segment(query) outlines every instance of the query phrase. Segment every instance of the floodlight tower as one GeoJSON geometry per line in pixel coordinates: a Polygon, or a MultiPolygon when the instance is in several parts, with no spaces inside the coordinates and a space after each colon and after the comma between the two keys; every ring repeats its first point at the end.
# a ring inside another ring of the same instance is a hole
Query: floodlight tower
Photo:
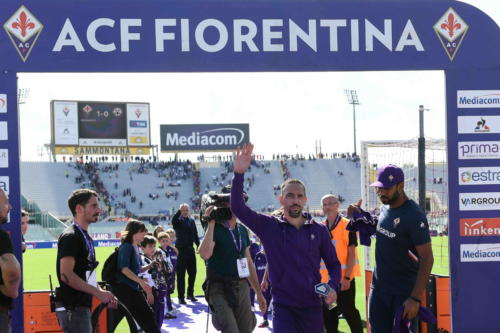
{"type": "Polygon", "coordinates": [[[357,155],[356,142],[356,114],[355,109],[356,111],[356,105],[360,105],[356,90],[347,90],[346,88],[345,92],[348,102],[348,104],[351,104],[353,108],[353,128],[354,148],[354,154],[357,155]]]}
{"type": "Polygon", "coordinates": [[[426,147],[424,131],[424,112],[429,110],[428,108],[424,108],[424,105],[419,105],[419,127],[418,150],[418,160],[419,198],[419,204],[423,211],[426,212],[426,170],[425,151],[426,147]]]}

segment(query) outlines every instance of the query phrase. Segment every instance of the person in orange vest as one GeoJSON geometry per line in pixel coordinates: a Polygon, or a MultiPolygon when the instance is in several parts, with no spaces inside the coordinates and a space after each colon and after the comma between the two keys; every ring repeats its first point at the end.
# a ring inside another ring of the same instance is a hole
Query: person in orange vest
{"type": "MultiPolygon", "coordinates": [[[[323,306],[324,325],[327,333],[338,333],[339,314],[342,313],[348,324],[352,333],[362,333],[363,331],[360,314],[355,305],[355,277],[360,276],[360,269],[357,254],[357,233],[346,230],[349,220],[339,213],[340,203],[337,197],[331,194],[326,194],[321,200],[322,208],[326,218],[323,222],[328,228],[332,242],[336,249],[337,256],[341,264],[342,272],[340,287],[340,292],[337,299],[337,306],[330,310],[325,306],[323,306]]],[[[322,262],[320,271],[322,278],[322,282],[329,281],[328,272],[322,262]]]]}

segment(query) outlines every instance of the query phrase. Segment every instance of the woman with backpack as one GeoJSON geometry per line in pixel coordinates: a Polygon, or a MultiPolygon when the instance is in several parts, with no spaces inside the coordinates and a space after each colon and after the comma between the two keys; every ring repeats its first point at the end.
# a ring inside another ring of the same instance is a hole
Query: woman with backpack
{"type": "Polygon", "coordinates": [[[141,222],[136,220],[129,220],[124,232],[122,232],[121,241],[122,243],[118,251],[116,281],[113,286],[113,292],[119,300],[130,312],[135,320],[145,333],[161,333],[161,330],[157,327],[154,313],[150,306],[154,300],[151,287],[142,279],[137,275],[141,272],[139,253],[139,246],[147,232],[145,225],[141,222]]]}

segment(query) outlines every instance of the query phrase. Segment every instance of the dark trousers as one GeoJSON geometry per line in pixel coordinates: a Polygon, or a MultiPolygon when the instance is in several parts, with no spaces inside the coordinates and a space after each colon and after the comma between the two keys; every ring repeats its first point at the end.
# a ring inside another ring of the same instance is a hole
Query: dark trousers
{"type": "Polygon", "coordinates": [[[156,320],[157,326],[160,330],[162,325],[164,317],[165,303],[165,299],[168,294],[169,299],[170,297],[167,291],[167,286],[165,285],[161,285],[157,288],[153,288],[154,301],[154,306],[153,304],[156,320]]]}
{"type": "MultiPolygon", "coordinates": [[[[115,284],[113,287],[113,292],[120,301],[130,312],[138,324],[146,333],[161,333],[160,327],[158,328],[154,312],[148,304],[142,291],[134,289],[125,284],[115,284]]],[[[116,315],[113,330],[123,317],[123,315],[116,315]]]]}
{"type": "Polygon", "coordinates": [[[321,305],[304,308],[294,307],[286,305],[274,303],[273,318],[273,333],[323,333],[323,320],[322,316],[321,305]]]}
{"type": "Polygon", "coordinates": [[[185,294],[185,274],[187,270],[188,275],[188,279],[187,296],[194,296],[194,285],[197,271],[196,266],[196,259],[194,249],[179,249],[178,259],[176,268],[177,272],[177,282],[178,298],[184,298],[185,294]]]}
{"type": "Polygon", "coordinates": [[[363,333],[362,324],[360,314],[355,305],[355,299],[356,291],[354,279],[352,279],[349,290],[342,291],[338,294],[337,305],[334,309],[330,310],[325,306],[323,306],[323,316],[326,333],[338,333],[339,316],[341,312],[349,325],[351,333],[363,333]]]}
{"type": "MultiPolygon", "coordinates": [[[[394,319],[396,313],[398,309],[409,296],[395,295],[382,291],[371,289],[369,297],[369,320],[372,333],[391,333],[393,329],[394,319]]],[[[417,320],[413,319],[410,323],[412,332],[416,332],[417,320]]]]}

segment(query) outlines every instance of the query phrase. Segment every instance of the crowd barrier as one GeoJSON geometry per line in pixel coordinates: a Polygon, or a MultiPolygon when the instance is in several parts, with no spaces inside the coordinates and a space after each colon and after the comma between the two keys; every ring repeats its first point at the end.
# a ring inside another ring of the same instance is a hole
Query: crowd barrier
{"type": "MultiPolygon", "coordinates": [[[[57,241],[39,241],[37,242],[26,242],[26,245],[27,249],[42,249],[57,248],[57,241]]],[[[121,243],[119,239],[110,239],[106,240],[94,240],[94,246],[97,247],[115,247],[120,246],[121,243]]]]}

